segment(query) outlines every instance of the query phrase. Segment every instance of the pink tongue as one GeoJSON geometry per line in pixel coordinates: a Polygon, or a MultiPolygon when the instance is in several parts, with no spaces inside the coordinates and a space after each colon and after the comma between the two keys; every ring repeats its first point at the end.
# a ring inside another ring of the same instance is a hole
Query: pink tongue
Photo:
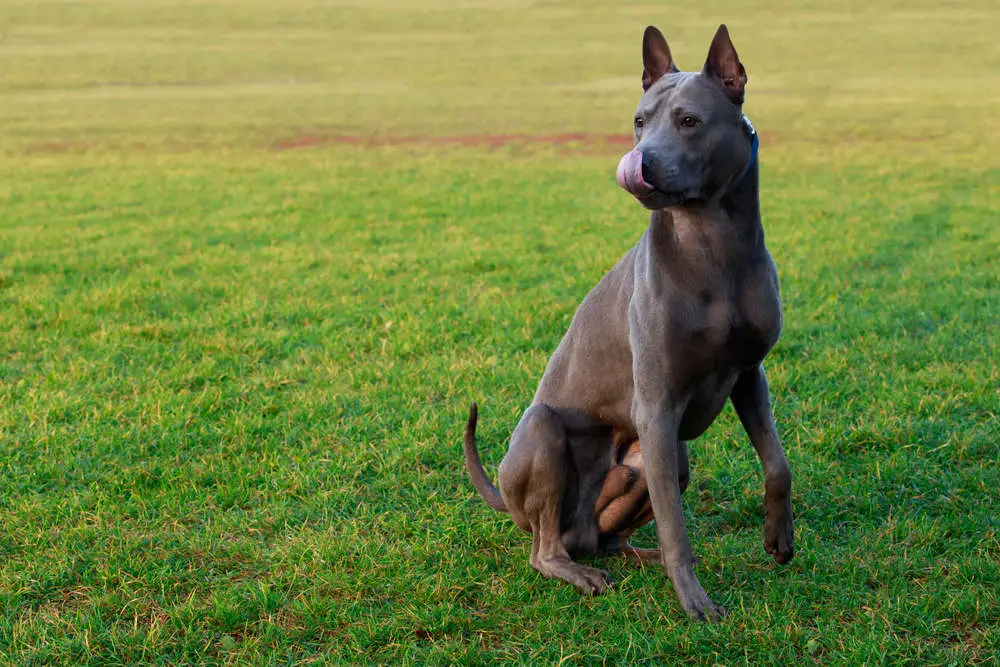
{"type": "Polygon", "coordinates": [[[638,149],[634,149],[622,157],[617,168],[616,176],[618,184],[624,189],[637,197],[644,197],[655,191],[654,187],[645,182],[642,176],[642,153],[638,149]]]}

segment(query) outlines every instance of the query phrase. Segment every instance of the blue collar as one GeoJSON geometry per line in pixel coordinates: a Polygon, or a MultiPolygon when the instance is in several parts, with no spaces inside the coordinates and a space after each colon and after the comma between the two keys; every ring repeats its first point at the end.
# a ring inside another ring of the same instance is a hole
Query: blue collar
{"type": "Polygon", "coordinates": [[[743,114],[742,119],[744,129],[749,136],[751,144],[750,149],[751,154],[748,164],[744,170],[734,183],[734,186],[744,179],[750,171],[753,166],[757,161],[759,145],[759,137],[751,121],[743,114]]]}

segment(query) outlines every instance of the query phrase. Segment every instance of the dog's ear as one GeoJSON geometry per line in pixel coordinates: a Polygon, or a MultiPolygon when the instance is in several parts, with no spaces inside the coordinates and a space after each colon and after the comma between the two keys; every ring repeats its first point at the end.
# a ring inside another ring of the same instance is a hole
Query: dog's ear
{"type": "Polygon", "coordinates": [[[645,92],[653,83],[666,74],[679,71],[674,63],[667,43],[661,32],[655,26],[648,26],[644,32],[643,41],[643,62],[644,68],[642,76],[642,87],[645,92]]]}
{"type": "Polygon", "coordinates": [[[711,44],[708,56],[702,73],[717,80],[723,87],[726,94],[734,104],[742,104],[744,100],[745,88],[747,81],[746,71],[739,58],[730,38],[727,27],[723,24],[719,27],[711,44]]]}

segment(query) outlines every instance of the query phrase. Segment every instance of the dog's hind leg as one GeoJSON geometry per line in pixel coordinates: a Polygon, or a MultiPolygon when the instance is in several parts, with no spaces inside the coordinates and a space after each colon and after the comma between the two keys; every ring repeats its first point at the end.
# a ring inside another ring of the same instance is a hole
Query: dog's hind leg
{"type": "Polygon", "coordinates": [[[564,580],[587,594],[600,594],[612,584],[611,577],[606,571],[581,565],[573,561],[562,540],[562,525],[567,484],[576,484],[566,430],[561,417],[547,406],[537,403],[527,410],[512,435],[509,449],[499,469],[498,482],[505,501],[516,523],[532,533],[531,566],[545,577],[564,580]]]}
{"type": "Polygon", "coordinates": [[[619,556],[634,565],[640,566],[661,564],[661,556],[659,548],[644,548],[632,546],[629,542],[631,530],[621,534],[601,536],[601,553],[608,556],[619,556]]]}

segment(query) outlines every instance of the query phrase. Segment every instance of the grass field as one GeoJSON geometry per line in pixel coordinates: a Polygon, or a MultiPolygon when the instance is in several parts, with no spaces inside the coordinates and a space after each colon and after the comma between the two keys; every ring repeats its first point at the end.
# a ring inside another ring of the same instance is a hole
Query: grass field
{"type": "Polygon", "coordinates": [[[587,664],[996,664],[1000,646],[1000,371],[997,366],[1000,313],[1000,10],[989,0],[825,2],[694,3],[496,0],[4,1],[0,21],[0,657],[12,664],[381,662],[587,664]],[[691,448],[693,480],[684,500],[702,582],[731,615],[717,626],[689,622],[662,573],[606,562],[620,585],[608,596],[588,599],[528,568],[529,538],[481,502],[461,469],[460,435],[470,400],[481,403],[480,446],[491,472],[579,300],[640,234],[649,218],[613,181],[639,91],[639,40],[651,21],[663,29],[682,69],[700,68],[716,25],[726,21],[751,76],[746,111],[761,132],[762,199],[769,246],[779,266],[785,305],[785,334],[767,362],[775,411],[795,478],[797,558],[777,567],[763,550],[760,467],[731,409],[691,448]]]}

